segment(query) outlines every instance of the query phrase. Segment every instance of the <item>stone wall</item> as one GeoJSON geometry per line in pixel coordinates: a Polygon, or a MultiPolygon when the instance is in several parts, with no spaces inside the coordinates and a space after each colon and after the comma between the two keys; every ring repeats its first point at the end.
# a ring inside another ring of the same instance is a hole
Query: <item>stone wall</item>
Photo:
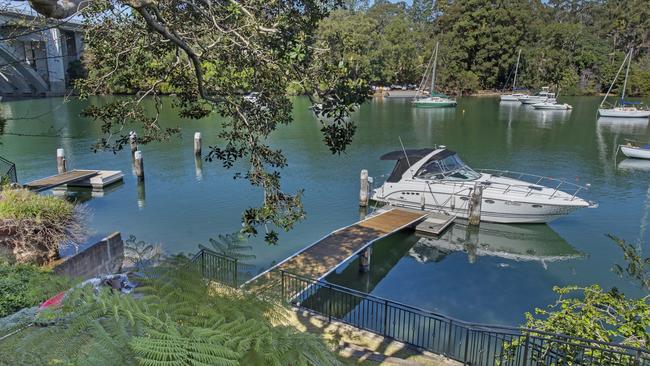
{"type": "Polygon", "coordinates": [[[119,232],[115,232],[97,243],[89,247],[83,251],[67,258],[61,263],[54,267],[54,273],[61,275],[66,275],[72,277],[80,277],[84,279],[110,274],[118,273],[121,269],[124,258],[124,244],[119,232]]]}

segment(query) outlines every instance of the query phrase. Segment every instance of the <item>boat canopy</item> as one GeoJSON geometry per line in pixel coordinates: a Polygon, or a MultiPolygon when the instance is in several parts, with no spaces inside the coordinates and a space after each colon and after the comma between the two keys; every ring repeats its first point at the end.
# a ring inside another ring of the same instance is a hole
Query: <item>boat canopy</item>
{"type": "Polygon", "coordinates": [[[621,99],[620,102],[621,105],[639,105],[643,103],[641,102],[639,102],[629,101],[621,99]]]}
{"type": "Polygon", "coordinates": [[[476,172],[466,165],[455,152],[446,149],[431,157],[427,162],[423,164],[414,177],[422,179],[433,179],[456,180],[474,180],[480,178],[481,174],[476,172]]]}
{"type": "Polygon", "coordinates": [[[380,157],[381,160],[398,160],[402,159],[407,158],[413,163],[423,158],[435,150],[427,147],[422,149],[418,149],[400,150],[393,151],[385,154],[380,157]]]}

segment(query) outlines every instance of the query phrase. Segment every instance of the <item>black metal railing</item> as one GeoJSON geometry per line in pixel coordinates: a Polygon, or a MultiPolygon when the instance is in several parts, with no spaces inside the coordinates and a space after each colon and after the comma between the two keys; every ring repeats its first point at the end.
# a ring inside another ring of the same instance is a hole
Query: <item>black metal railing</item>
{"type": "Polygon", "coordinates": [[[198,265],[203,277],[233,287],[238,287],[238,260],[234,258],[203,248],[192,258],[192,262],[198,265]]]}
{"type": "Polygon", "coordinates": [[[0,158],[0,183],[17,183],[17,178],[16,167],[14,163],[1,157],[0,158]]]}
{"type": "Polygon", "coordinates": [[[618,365],[633,366],[650,365],[650,350],[623,346],[615,344],[528,329],[473,324],[343,287],[281,271],[281,295],[283,301],[326,317],[406,343],[421,349],[444,355],[467,365],[510,366],[547,365],[618,365]]]}

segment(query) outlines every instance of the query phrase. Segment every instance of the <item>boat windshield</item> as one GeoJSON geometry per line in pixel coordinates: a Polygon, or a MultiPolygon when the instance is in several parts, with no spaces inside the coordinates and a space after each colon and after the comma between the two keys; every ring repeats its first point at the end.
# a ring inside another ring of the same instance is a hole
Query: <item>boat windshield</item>
{"type": "Polygon", "coordinates": [[[415,176],[416,178],[425,179],[461,180],[474,180],[480,178],[480,173],[478,173],[473,170],[464,163],[457,154],[453,154],[441,159],[435,159],[435,156],[428,162],[422,166],[415,176]]]}

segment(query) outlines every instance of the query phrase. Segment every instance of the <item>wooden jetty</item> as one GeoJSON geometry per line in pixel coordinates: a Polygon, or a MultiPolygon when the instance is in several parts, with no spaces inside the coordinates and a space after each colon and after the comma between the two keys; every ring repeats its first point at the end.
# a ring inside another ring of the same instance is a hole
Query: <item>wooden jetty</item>
{"type": "Polygon", "coordinates": [[[428,216],[427,212],[398,208],[392,208],[385,211],[335,231],[303,249],[247,282],[248,288],[255,291],[264,291],[278,284],[273,278],[273,273],[282,270],[315,279],[322,279],[337,268],[341,264],[366,249],[376,241],[408,227],[413,226],[428,216]]]}
{"type": "Polygon", "coordinates": [[[73,170],[71,171],[32,181],[23,185],[28,189],[36,191],[42,191],[64,185],[86,186],[91,187],[94,189],[100,189],[105,186],[122,180],[123,174],[119,171],[82,170],[73,170]]]}

